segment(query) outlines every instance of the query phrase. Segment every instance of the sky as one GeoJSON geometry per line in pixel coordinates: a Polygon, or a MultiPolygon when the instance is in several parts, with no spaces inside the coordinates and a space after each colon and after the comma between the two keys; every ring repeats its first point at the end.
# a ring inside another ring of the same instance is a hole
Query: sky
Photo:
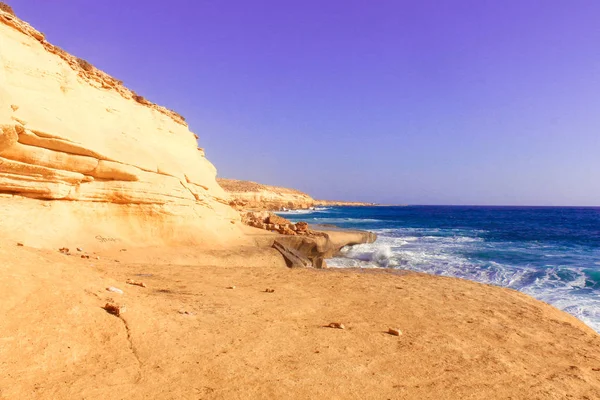
{"type": "Polygon", "coordinates": [[[236,0],[100,0],[4,0],[24,19],[46,35],[47,40],[116,77],[140,95],[183,114],[221,176],[297,188],[317,198],[365,201],[392,204],[566,205],[600,206],[600,4],[597,0],[236,0]]]}

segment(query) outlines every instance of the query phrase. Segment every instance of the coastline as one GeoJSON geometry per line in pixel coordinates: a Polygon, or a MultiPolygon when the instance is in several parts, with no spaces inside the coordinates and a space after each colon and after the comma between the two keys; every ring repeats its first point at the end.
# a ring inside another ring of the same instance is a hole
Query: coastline
{"type": "Polygon", "coordinates": [[[465,280],[397,270],[325,269],[327,259],[347,245],[371,243],[376,239],[374,232],[299,224],[267,216],[253,221],[261,230],[244,225],[248,220],[237,211],[251,209],[309,209],[316,204],[352,206],[373,204],[337,201],[322,202],[296,190],[234,180],[229,194],[216,181],[216,170],[181,115],[145,99],[91,64],[49,43],[43,34],[15,16],[11,8],[0,2],[0,31],[4,64],[0,70],[7,107],[0,107],[0,293],[0,399],[141,399],[354,398],[435,399],[493,399],[600,398],[600,336],[573,316],[517,291],[465,280]]]}

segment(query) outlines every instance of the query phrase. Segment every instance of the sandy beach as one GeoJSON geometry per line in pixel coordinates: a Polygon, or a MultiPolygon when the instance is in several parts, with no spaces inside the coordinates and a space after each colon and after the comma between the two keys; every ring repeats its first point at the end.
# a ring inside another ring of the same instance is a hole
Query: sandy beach
{"type": "Polygon", "coordinates": [[[600,398],[600,336],[575,318],[518,292],[461,280],[411,273],[365,270],[287,269],[274,250],[233,249],[204,254],[189,248],[159,249],[163,257],[154,261],[134,262],[152,257],[150,249],[116,249],[95,254],[83,260],[77,252],[68,256],[55,251],[34,249],[4,242],[0,250],[1,290],[3,294],[0,329],[0,399],[248,399],[252,398],[427,399],[590,399],[600,398]],[[101,308],[109,301],[127,306],[119,318],[101,308]],[[143,281],[145,288],[125,283],[129,279],[143,281]],[[343,323],[344,330],[325,327],[333,322],[343,323]],[[386,333],[389,328],[400,329],[400,337],[386,333]],[[105,290],[110,286],[123,290],[123,295],[105,290]]]}

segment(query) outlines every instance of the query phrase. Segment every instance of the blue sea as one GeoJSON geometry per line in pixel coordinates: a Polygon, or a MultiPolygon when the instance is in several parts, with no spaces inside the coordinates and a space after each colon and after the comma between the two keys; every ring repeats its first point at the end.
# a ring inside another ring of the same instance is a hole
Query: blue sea
{"type": "Polygon", "coordinates": [[[375,243],[343,248],[341,256],[328,260],[329,267],[393,268],[454,277],[515,289],[548,303],[575,316],[600,333],[600,208],[444,206],[403,206],[399,207],[336,207],[279,213],[293,221],[303,220],[313,224],[332,224],[340,227],[361,229],[376,232],[379,236],[375,243]]]}

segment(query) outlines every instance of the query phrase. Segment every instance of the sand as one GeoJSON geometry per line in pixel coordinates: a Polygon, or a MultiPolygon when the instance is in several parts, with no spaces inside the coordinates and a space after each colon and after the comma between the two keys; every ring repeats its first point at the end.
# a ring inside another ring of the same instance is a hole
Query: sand
{"type": "Polygon", "coordinates": [[[0,250],[0,399],[250,399],[254,398],[415,399],[600,399],[600,336],[572,316],[515,291],[455,279],[412,273],[391,273],[386,271],[286,269],[276,252],[245,248],[209,252],[183,248],[171,249],[147,249],[113,249],[84,260],[75,249],[70,257],[53,250],[34,249],[3,241],[0,250]],[[102,307],[111,300],[128,308],[120,317],[109,314],[102,307]],[[126,284],[127,278],[145,282],[146,288],[126,284]],[[401,337],[387,334],[389,327],[403,331],[401,337]],[[326,328],[332,322],[343,323],[346,329],[326,328]],[[123,295],[106,291],[111,285],[124,291],[123,295]]]}

